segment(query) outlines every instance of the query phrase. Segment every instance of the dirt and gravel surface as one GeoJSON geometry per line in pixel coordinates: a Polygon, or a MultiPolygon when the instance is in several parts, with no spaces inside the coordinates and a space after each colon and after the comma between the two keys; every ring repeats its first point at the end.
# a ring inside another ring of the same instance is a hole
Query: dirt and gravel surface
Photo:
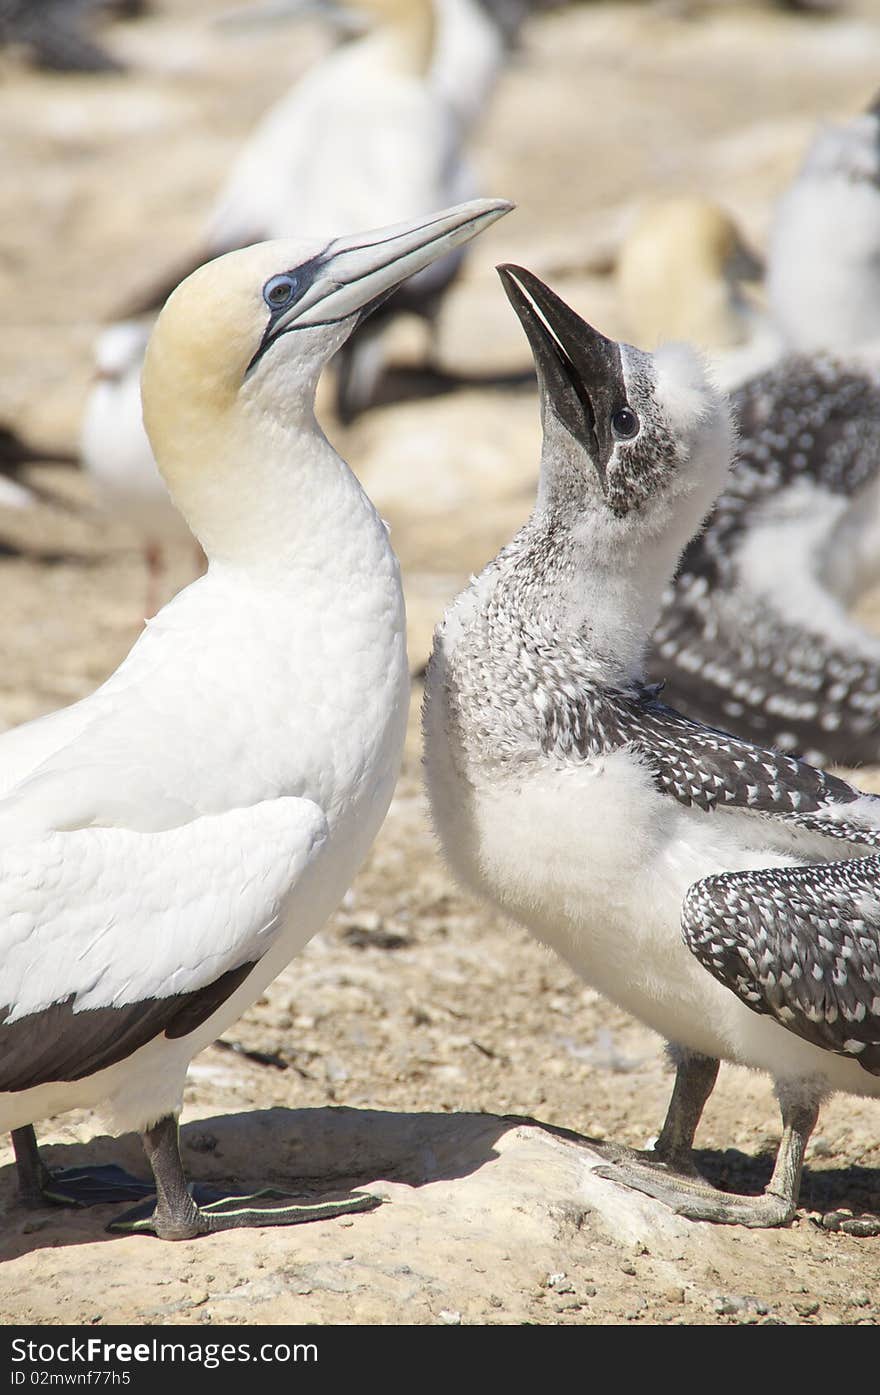
{"type": "MultiPolygon", "coordinates": [[[[0,1168],[0,1318],[3,1322],[308,1323],[876,1323],[880,1317],[880,1244],[822,1228],[832,1208],[880,1209],[880,1111],[876,1102],[839,1098],[827,1104],[810,1148],[800,1216],[788,1230],[763,1233],[692,1226],[648,1203],[623,1217],[588,1178],[577,1146],[545,1125],[640,1146],[659,1128],[671,1082],[659,1041],[576,980],[551,953],[456,890],[433,845],[420,778],[417,676],[405,767],[389,817],[371,857],[335,918],[234,1029],[194,1061],[185,1099],[185,1162],[194,1175],[300,1180],[315,1193],[356,1182],[387,1199],[374,1213],[287,1230],[243,1232],[175,1245],[104,1234],[110,1211],[29,1213],[18,1208],[8,1148],[0,1168]]],[[[639,5],[580,5],[533,23],[476,145],[486,191],[515,198],[520,208],[480,242],[444,316],[440,354],[449,370],[515,372],[529,365],[524,343],[491,269],[507,259],[534,267],[608,332],[624,333],[606,265],[627,219],[650,190],[697,189],[725,202],[760,246],[772,197],[792,171],[816,118],[857,110],[880,77],[880,31],[867,0],[826,21],[731,5],[678,12],[639,5]]],[[[36,76],[8,55],[0,59],[0,121],[7,136],[0,222],[0,417],[50,447],[75,444],[96,324],[132,286],[150,279],[197,239],[202,216],[229,160],[268,100],[323,50],[318,27],[231,32],[211,25],[219,5],[165,2],[147,20],[113,27],[112,42],[132,63],[128,76],[90,79],[36,76]]],[[[414,675],[426,657],[431,627],[452,594],[525,517],[534,483],[539,428],[532,390],[473,386],[426,400],[387,403],[344,433],[327,417],[327,428],[388,518],[406,573],[414,675]]],[[[95,510],[85,483],[67,470],[37,469],[72,505],[0,517],[0,626],[0,721],[9,726],[86,694],[113,669],[137,635],[147,582],[133,539],[95,510]]],[[[768,1081],[725,1067],[698,1138],[717,1181],[755,1191],[767,1178],[779,1120],[768,1081]]],[[[136,1139],[106,1139],[94,1117],[75,1114],[42,1125],[50,1163],[117,1157],[143,1171],[136,1139]]],[[[191,576],[190,556],[173,557],[167,592],[191,576]]],[[[880,606],[868,600],[863,615],[880,623],[880,606]]],[[[863,782],[880,790],[880,772],[864,771],[863,782]]]]}

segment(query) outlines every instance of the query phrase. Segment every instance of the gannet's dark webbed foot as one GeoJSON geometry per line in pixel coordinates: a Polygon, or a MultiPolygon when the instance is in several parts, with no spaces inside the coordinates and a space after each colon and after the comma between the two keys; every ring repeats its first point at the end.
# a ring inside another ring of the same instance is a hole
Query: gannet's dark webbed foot
{"type": "Polygon", "coordinates": [[[151,1185],[133,1176],[117,1165],[109,1165],[61,1169],[48,1169],[40,1156],[33,1125],[11,1131],[18,1175],[20,1200],[24,1206],[34,1210],[48,1205],[87,1206],[136,1201],[154,1194],[151,1185]]]}
{"type": "Polygon", "coordinates": [[[318,1203],[306,1203],[272,1186],[248,1195],[228,1195],[215,1186],[203,1185],[187,1186],[179,1151],[177,1119],[169,1115],[141,1136],[156,1182],[155,1200],[136,1208],[113,1221],[108,1227],[111,1232],[152,1233],[162,1239],[181,1240],[234,1228],[291,1225],[374,1209],[382,1203],[379,1198],[363,1193],[318,1203]]]}
{"type": "Polygon", "coordinates": [[[742,1225],[755,1228],[779,1226],[788,1223],[796,1213],[805,1150],[818,1116],[818,1103],[800,1098],[790,1100],[783,1095],[782,1108],[784,1129],[771,1179],[764,1194],[760,1196],[743,1196],[719,1191],[701,1181],[678,1175],[665,1174],[650,1166],[626,1159],[594,1170],[598,1175],[653,1197],[688,1219],[742,1225]]]}

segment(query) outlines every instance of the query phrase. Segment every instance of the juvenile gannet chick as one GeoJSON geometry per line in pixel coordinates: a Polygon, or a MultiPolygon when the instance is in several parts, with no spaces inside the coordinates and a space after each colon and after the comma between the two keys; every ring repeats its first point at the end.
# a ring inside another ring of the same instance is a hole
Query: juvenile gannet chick
{"type": "Polygon", "coordinates": [[[767,278],[768,306],[789,352],[877,350],[880,345],[880,101],[876,101],[867,111],[843,123],[820,129],[808,151],[799,174],[777,203],[769,240],[767,278]]]}
{"type": "Polygon", "coordinates": [[[731,398],[739,428],[735,468],[706,525],[688,544],[665,598],[646,662],[650,677],[664,680],[666,700],[689,716],[800,755],[814,763],[852,765],[880,763],[880,639],[848,614],[855,601],[880,579],[880,383],[875,372],[822,356],[789,359],[746,385],[731,398]]]}
{"type": "Polygon", "coordinates": [[[186,1188],[177,1142],[177,1120],[188,1061],[241,1015],[320,926],[348,885],[386,814],[402,752],[409,692],[404,610],[398,566],[383,521],[315,423],[314,396],[320,371],[363,315],[402,280],[496,220],[510,205],[482,200],[379,232],[318,242],[291,240],[255,246],[205,265],[177,289],[160,316],[146,355],[143,386],[145,425],[168,487],[209,558],[209,570],[152,621],[116,673],[92,697],[0,737],[0,1127],[12,1130],[25,1191],[72,1192],[40,1167],[31,1123],[74,1107],[101,1107],[120,1129],[140,1131],[155,1179],[157,1202],[148,1224],[166,1239],[248,1224],[302,1220],[304,1208],[244,1198],[199,1207],[186,1188]]]}
{"type": "Polygon", "coordinates": [[[804,1152],[822,1097],[833,1090],[880,1096],[880,858],[880,800],[803,763],[690,721],[663,704],[643,679],[642,655],[670,572],[724,480],[733,442],[727,407],[687,346],[667,346],[653,356],[603,338],[527,270],[502,267],[504,285],[529,339],[537,365],[544,437],[537,501],[531,519],[454,604],[436,634],[427,676],[424,717],[427,780],[433,816],[445,853],[459,877],[558,950],[592,985],[672,1042],[679,1070],[668,1115],[653,1154],[616,1161],[609,1175],[661,1199],[686,1216],[755,1226],[785,1223],[795,1212],[804,1152]],[[762,1197],[728,1196],[687,1175],[693,1137],[722,1058],[766,1071],[776,1079],[784,1129],[773,1177],[762,1197]]]}
{"type": "Polygon", "coordinates": [[[781,342],[750,287],[763,276],[762,264],[745,242],[732,217],[715,203],[696,196],[683,195],[656,200],[644,207],[619,248],[615,277],[621,309],[634,342],[650,348],[670,340],[690,341],[710,355],[717,382],[728,389],[771,364],[781,353],[781,342]]]}
{"type": "Polygon", "coordinates": [[[142,420],[140,380],[143,357],[150,334],[150,326],[143,322],[122,322],[105,329],[96,346],[96,374],[81,426],[80,449],[82,464],[94,484],[97,497],[104,509],[131,529],[140,540],[148,576],[144,615],[151,617],[158,607],[166,547],[194,541],[180,511],[176,508],[156,464],[142,420]]]}

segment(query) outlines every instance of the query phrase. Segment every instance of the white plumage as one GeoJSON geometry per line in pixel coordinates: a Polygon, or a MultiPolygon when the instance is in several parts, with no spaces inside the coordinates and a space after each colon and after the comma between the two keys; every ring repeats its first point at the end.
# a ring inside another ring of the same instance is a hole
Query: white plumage
{"type": "Polygon", "coordinates": [[[319,927],[348,886],[388,808],[402,750],[409,693],[404,610],[398,567],[384,523],[315,422],[312,402],[320,370],[373,299],[498,217],[508,205],[479,203],[356,238],[261,244],[202,267],[172,296],[153,334],[143,374],[146,424],[168,485],[210,558],[209,571],[153,619],[118,671],[92,697],[0,738],[0,1088],[0,1127],[16,1130],[60,1109],[100,1105],[120,1128],[142,1130],[160,1189],[156,1229],[169,1236],[219,1228],[218,1216],[204,1217],[186,1193],[172,1133],[188,1060],[241,1014],[319,927]]]}
{"type": "Polygon", "coordinates": [[[528,524],[457,600],[436,635],[425,696],[426,771],[432,811],[445,852],[460,877],[559,951],[588,982],[675,1044],[680,1073],[656,1159],[626,1163],[615,1175],[692,1216],[754,1225],[782,1223],[794,1214],[803,1155],[823,1094],[836,1089],[880,1097],[880,927],[875,890],[880,872],[880,800],[801,763],[685,719],[662,703],[643,678],[643,652],[676,560],[724,481],[733,443],[727,407],[706,380],[696,356],[675,345],[650,356],[598,336],[530,272],[502,267],[505,284],[536,354],[545,441],[537,503],[528,524]],[[657,1168],[656,1161],[687,1169],[695,1128],[722,1058],[770,1072],[777,1083],[785,1128],[773,1180],[762,1198],[730,1198],[657,1168]]]}

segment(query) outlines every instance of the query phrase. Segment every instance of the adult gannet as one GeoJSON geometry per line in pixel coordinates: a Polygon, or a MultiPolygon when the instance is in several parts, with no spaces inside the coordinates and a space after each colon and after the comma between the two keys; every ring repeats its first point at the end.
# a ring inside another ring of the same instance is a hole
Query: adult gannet
{"type": "Polygon", "coordinates": [[[618,253],[615,276],[621,311],[635,343],[651,348],[673,339],[693,343],[709,355],[717,382],[728,390],[773,363],[782,351],[781,338],[750,288],[763,277],[763,264],[748,246],[730,213],[711,201],[691,194],[660,198],[645,205],[624,238],[618,253]]]}
{"type": "Polygon", "coordinates": [[[44,1184],[31,1123],[75,1106],[99,1107],[121,1128],[140,1131],[157,1186],[152,1228],[163,1238],[181,1238],[238,1225],[296,1220],[295,1208],[265,1209],[259,1198],[198,1206],[186,1188],[176,1139],[184,1076],[191,1057],[236,1019],[315,932],[340,898],[371,843],[391,799],[404,739],[409,687],[399,569],[382,520],[315,422],[314,397],[320,370],[363,316],[406,278],[493,222],[511,205],[482,200],[376,232],[321,241],[286,240],[255,246],[205,265],[178,288],[159,317],[145,360],[143,390],[146,428],[170,491],[205,550],[210,569],[154,618],[116,673],[92,697],[0,737],[0,1127],[12,1130],[24,1189],[34,1195],[44,1184]]]}
{"type": "MultiPolygon", "coordinates": [[[[167,278],[127,303],[125,317],[155,309],[184,273],[207,258],[256,241],[292,235],[319,235],[328,225],[345,231],[424,215],[437,207],[472,196],[475,184],[462,155],[463,132],[455,115],[431,78],[436,26],[433,0],[349,0],[349,6],[371,22],[364,36],[340,46],[310,70],[268,110],[237,157],[208,218],[202,243],[185,267],[172,268],[167,278]]],[[[337,407],[342,419],[349,420],[370,400],[382,369],[381,330],[391,310],[384,306],[382,315],[348,343],[338,363],[337,407]]],[[[393,300],[397,307],[418,314],[432,326],[443,295],[457,272],[462,253],[442,267],[428,269],[393,300]]]]}
{"type": "MultiPolygon", "coordinates": [[[[144,437],[137,391],[137,347],[130,319],[155,312],[182,278],[206,260],[257,241],[290,236],[320,236],[328,226],[347,231],[426,216],[433,210],[469,198],[473,191],[460,173],[458,124],[428,79],[434,34],[433,0],[350,0],[375,25],[363,37],[343,45],[305,74],[265,115],[235,161],[207,223],[201,247],[124,306],[124,320],[104,333],[98,352],[99,362],[109,356],[114,377],[105,374],[95,385],[86,406],[82,436],[84,463],[101,482],[104,503],[119,506],[127,522],[150,500],[148,543],[154,548],[168,534],[173,542],[180,534],[175,510],[165,508],[163,488],[144,437]]],[[[337,361],[337,408],[344,420],[352,417],[370,400],[383,367],[383,326],[390,311],[387,306],[343,346],[337,361]]],[[[442,295],[459,268],[460,249],[443,268],[428,267],[393,303],[433,323],[442,295]]]]}
{"type": "Polygon", "coordinates": [[[437,34],[431,69],[432,80],[455,114],[464,132],[470,133],[484,116],[497,81],[518,38],[522,25],[532,11],[562,8],[566,0],[435,0],[437,19],[437,34]]]}
{"type": "Polygon", "coordinates": [[[675,561],[723,483],[734,442],[727,405],[688,346],[666,346],[653,355],[604,339],[530,272],[509,265],[499,270],[532,347],[538,373],[544,440],[537,500],[530,521],[456,600],[437,632],[426,683],[424,722],[427,780],[433,816],[446,856],[461,879],[556,948],[589,983],[672,1042],[678,1074],[667,1118],[653,1153],[616,1160],[607,1173],[695,1218],[755,1226],[783,1224],[795,1213],[804,1151],[823,1097],[833,1090],[880,1097],[880,856],[880,800],[782,753],[759,748],[680,716],[644,683],[642,655],[675,561]],[[693,1137],[722,1058],[766,1071],[775,1079],[785,1127],[772,1178],[762,1197],[727,1195],[688,1175],[693,1137]]]}

